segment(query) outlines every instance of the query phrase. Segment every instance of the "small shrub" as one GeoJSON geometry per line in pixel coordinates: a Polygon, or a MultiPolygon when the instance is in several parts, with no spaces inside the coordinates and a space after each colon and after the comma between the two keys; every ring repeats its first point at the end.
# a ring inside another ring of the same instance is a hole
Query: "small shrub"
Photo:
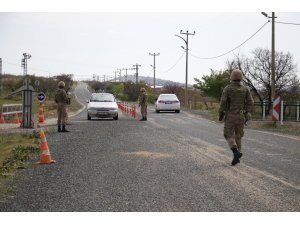
{"type": "Polygon", "coordinates": [[[11,155],[10,157],[3,161],[2,165],[0,167],[0,176],[5,177],[9,175],[15,171],[17,169],[21,168],[25,168],[25,165],[32,155],[38,151],[38,148],[31,146],[24,147],[22,146],[18,146],[12,150],[11,155]]]}

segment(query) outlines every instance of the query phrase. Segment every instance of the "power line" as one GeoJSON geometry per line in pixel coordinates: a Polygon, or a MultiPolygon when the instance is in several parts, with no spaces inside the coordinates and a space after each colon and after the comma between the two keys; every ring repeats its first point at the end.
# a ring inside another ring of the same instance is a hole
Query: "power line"
{"type": "Polygon", "coordinates": [[[189,54],[193,57],[200,59],[213,59],[221,57],[230,53],[237,49],[247,42],[259,32],[266,26],[266,24],[270,22],[271,21],[268,21],[261,27],[252,35],[242,43],[233,49],[220,55],[212,57],[199,57],[192,54],[189,54]]]}
{"type": "Polygon", "coordinates": [[[156,72],[162,73],[166,73],[173,69],[179,62],[182,58],[185,52],[182,53],[182,54],[178,59],[174,65],[167,70],[163,71],[158,71],[156,72]]]}
{"type": "Polygon", "coordinates": [[[300,25],[300,23],[292,23],[284,22],[276,21],[275,23],[285,24],[292,25],[300,25]]]}

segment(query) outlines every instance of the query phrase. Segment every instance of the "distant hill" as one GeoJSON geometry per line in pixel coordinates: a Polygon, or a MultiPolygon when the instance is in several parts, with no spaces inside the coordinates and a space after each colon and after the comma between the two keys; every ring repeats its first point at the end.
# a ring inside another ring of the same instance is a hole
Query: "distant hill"
{"type": "MultiPolygon", "coordinates": [[[[176,82],[169,80],[160,79],[156,78],[156,86],[174,85],[182,86],[186,85],[185,84],[177,82],[176,82]]],[[[138,79],[139,83],[140,81],[144,81],[147,85],[152,86],[154,85],[154,78],[152,77],[139,76],[138,79]]],[[[133,75],[128,75],[127,77],[127,81],[131,81],[134,82],[136,81],[136,77],[133,75]]],[[[123,75],[121,78],[121,81],[126,81],[125,77],[123,75]]]]}

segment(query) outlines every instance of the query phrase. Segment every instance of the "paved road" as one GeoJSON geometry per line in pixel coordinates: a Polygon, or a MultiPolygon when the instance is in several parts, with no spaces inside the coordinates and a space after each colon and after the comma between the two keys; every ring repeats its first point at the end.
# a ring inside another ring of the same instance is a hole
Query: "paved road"
{"type": "MultiPolygon", "coordinates": [[[[46,135],[52,157],[58,163],[23,170],[15,181],[13,196],[0,202],[0,211],[161,211],[296,211],[300,211],[300,153],[299,148],[300,138],[250,130],[246,130],[243,149],[244,155],[241,163],[234,167],[230,165],[232,154],[222,136],[222,124],[212,122],[187,112],[177,113],[155,113],[151,106],[149,112],[149,120],[145,123],[121,113],[118,121],[110,120],[86,120],[86,110],[72,118],[72,123],[69,127],[70,133],[53,133],[46,135]]],[[[76,95],[82,103],[90,96],[85,85],[81,84],[76,90],[76,95]]]]}

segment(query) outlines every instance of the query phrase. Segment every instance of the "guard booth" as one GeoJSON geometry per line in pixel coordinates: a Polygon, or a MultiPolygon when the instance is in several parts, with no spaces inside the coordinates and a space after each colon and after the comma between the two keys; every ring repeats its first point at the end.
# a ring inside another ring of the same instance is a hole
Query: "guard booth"
{"type": "Polygon", "coordinates": [[[23,85],[23,86],[10,94],[9,95],[9,96],[13,96],[19,93],[22,93],[22,119],[21,126],[19,127],[26,128],[33,128],[33,99],[34,89],[32,85],[30,85],[31,82],[27,74],[24,80],[23,85]]]}

